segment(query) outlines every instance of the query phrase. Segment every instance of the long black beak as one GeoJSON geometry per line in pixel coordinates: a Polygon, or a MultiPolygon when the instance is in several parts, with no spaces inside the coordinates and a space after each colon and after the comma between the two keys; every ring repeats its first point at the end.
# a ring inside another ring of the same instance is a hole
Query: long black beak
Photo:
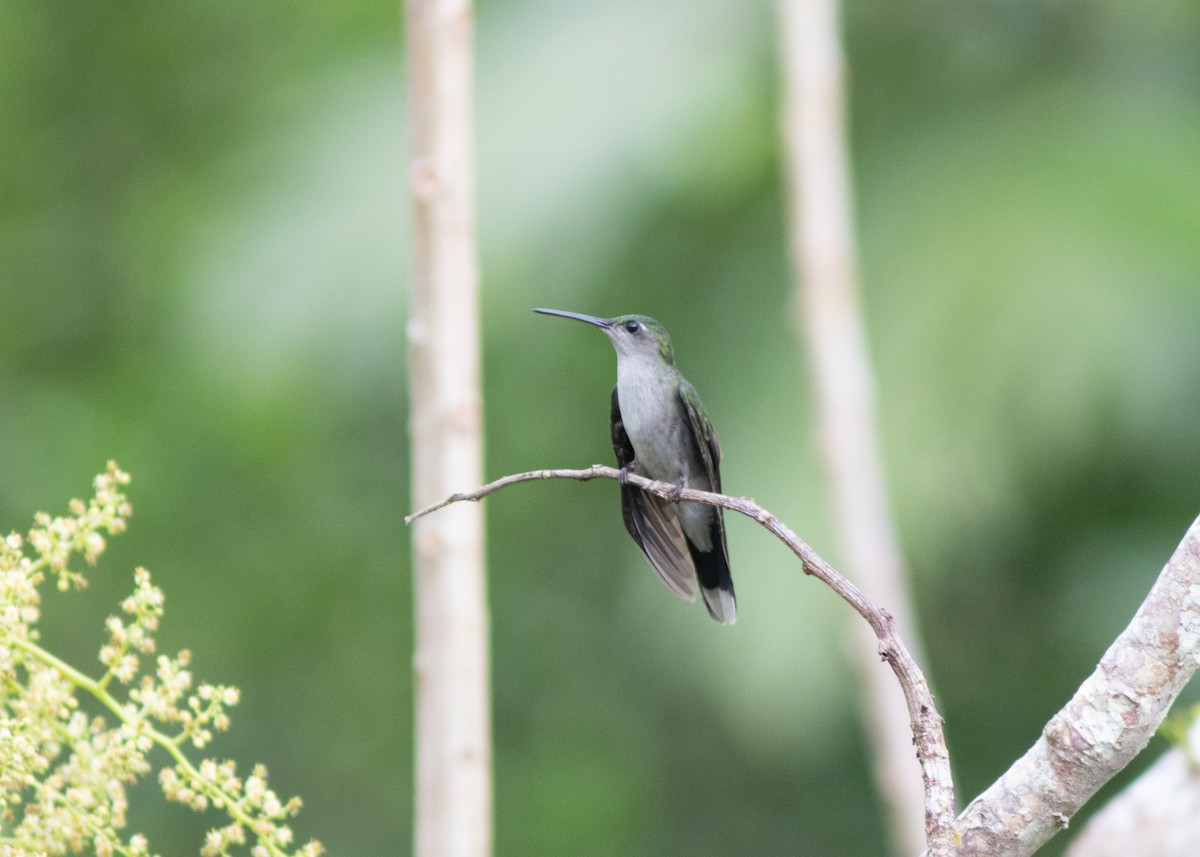
{"type": "Polygon", "coordinates": [[[534,308],[534,312],[547,315],[556,316],[578,320],[605,329],[611,327],[611,320],[572,312],[541,308],[534,308]]]}

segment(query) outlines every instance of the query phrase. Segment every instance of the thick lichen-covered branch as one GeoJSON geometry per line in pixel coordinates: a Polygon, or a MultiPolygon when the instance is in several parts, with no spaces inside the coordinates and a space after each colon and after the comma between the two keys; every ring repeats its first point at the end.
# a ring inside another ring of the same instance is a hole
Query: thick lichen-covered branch
{"type": "Polygon", "coordinates": [[[1089,819],[1066,853],[1067,857],[1126,857],[1137,854],[1153,854],[1159,857],[1192,857],[1200,840],[1200,706],[1194,706],[1190,713],[1180,715],[1168,730],[1169,719],[1160,729],[1160,734],[1167,734],[1174,744],[1163,756],[1089,819]]]}
{"type": "Polygon", "coordinates": [[[1070,701],[1048,722],[1040,738],[1002,777],[968,806],[954,828],[963,840],[958,854],[970,857],[1026,857],[1066,826],[1082,805],[1145,747],[1178,695],[1200,664],[1200,521],[1194,521],[1130,623],[1110,647],[1090,677],[1080,687],[1070,701]]]}

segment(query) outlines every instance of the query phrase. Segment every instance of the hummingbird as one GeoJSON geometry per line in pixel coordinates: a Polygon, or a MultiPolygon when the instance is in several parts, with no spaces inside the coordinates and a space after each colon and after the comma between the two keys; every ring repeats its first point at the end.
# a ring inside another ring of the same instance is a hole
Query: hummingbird
{"type": "Polygon", "coordinates": [[[709,505],[661,498],[626,482],[628,472],[675,485],[677,493],[687,488],[720,493],[720,446],[697,392],[675,367],[674,350],[666,329],[657,321],[641,314],[601,318],[566,311],[538,308],[537,313],[573,319],[598,327],[609,337],[617,352],[617,382],[611,397],[611,441],[621,474],[622,515],[626,528],[666,586],[684,600],[694,601],[697,580],[709,614],[718,622],[729,625],[736,621],[735,595],[729,565],[722,509],[709,505]]]}

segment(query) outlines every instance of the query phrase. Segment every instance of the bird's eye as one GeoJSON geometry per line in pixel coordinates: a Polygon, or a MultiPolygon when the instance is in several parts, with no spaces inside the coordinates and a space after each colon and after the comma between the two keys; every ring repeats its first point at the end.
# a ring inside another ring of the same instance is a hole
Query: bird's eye
{"type": "Polygon", "coordinates": [[[630,333],[636,333],[642,328],[638,321],[634,320],[628,320],[624,325],[625,329],[630,333]]]}

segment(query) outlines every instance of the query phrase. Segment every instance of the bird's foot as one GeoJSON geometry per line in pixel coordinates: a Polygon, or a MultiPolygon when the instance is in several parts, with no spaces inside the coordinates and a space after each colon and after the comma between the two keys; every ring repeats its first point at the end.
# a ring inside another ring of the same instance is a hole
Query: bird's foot
{"type": "Polygon", "coordinates": [[[619,469],[618,481],[621,486],[625,486],[629,484],[629,466],[627,465],[619,469]]]}
{"type": "Polygon", "coordinates": [[[673,486],[670,492],[665,497],[666,500],[671,503],[678,503],[686,486],[685,482],[681,481],[673,486]]]}

